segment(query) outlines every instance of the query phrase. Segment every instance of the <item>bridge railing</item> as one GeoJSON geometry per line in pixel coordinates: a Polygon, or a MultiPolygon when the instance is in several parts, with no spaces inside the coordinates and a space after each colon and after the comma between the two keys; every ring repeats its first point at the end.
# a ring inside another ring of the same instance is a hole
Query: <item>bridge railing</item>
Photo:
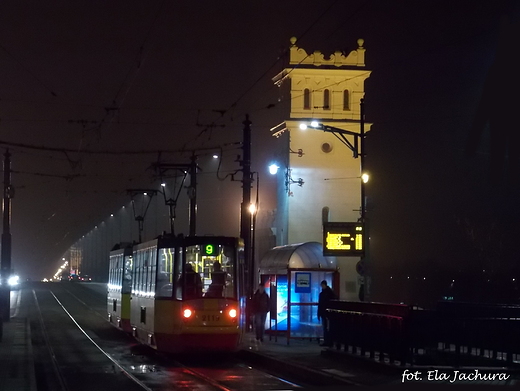
{"type": "Polygon", "coordinates": [[[399,362],[401,366],[407,363],[413,364],[417,353],[420,349],[425,356],[440,351],[451,351],[454,345],[455,362],[460,365],[466,356],[474,355],[497,359],[500,353],[504,353],[506,362],[511,365],[515,355],[520,355],[520,306],[447,302],[440,302],[435,310],[427,310],[405,305],[395,304],[339,301],[332,301],[327,311],[329,315],[332,341],[336,348],[364,355],[369,351],[370,358],[377,358],[382,361],[388,358],[391,363],[399,362]]]}
{"type": "Polygon", "coordinates": [[[438,328],[438,341],[444,349],[451,345],[455,346],[455,352],[459,361],[464,353],[482,356],[486,355],[490,358],[497,359],[500,353],[504,353],[506,363],[512,364],[514,355],[520,355],[520,305],[485,304],[450,302],[438,302],[436,313],[438,328]]]}
{"type": "Polygon", "coordinates": [[[330,330],[333,343],[337,348],[342,348],[347,351],[351,349],[353,353],[358,353],[365,355],[368,351],[370,358],[375,358],[376,354],[380,354],[378,358],[382,362],[386,357],[392,362],[399,361],[404,365],[409,359],[409,319],[411,310],[408,306],[395,304],[337,301],[333,301],[327,310],[330,320],[330,330]]]}

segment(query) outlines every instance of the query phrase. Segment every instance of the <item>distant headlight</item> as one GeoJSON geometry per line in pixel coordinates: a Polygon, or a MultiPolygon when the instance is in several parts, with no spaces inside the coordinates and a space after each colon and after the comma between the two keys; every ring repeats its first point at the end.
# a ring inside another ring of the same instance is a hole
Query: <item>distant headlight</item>
{"type": "Polygon", "coordinates": [[[12,276],[8,279],[8,283],[10,286],[14,286],[18,285],[19,281],[19,276],[15,275],[16,276],[12,276]]]}

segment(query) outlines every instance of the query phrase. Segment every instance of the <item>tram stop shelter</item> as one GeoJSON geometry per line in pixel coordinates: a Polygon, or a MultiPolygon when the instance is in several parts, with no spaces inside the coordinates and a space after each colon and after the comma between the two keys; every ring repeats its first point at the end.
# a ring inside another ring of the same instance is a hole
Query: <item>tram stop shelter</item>
{"type": "Polygon", "coordinates": [[[261,260],[259,266],[260,281],[264,286],[271,299],[271,309],[266,322],[266,333],[271,338],[286,335],[288,345],[291,338],[300,338],[318,339],[322,337],[322,327],[317,318],[317,310],[321,281],[325,280],[336,291],[339,283],[339,274],[336,258],[323,256],[322,244],[318,242],[306,242],[302,243],[274,247],[265,254],[261,260]]]}

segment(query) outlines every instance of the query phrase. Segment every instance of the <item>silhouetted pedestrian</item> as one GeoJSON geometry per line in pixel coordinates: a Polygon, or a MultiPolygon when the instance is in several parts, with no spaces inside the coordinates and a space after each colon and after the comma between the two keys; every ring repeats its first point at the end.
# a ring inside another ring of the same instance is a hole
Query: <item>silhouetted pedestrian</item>
{"type": "Polygon", "coordinates": [[[202,281],[199,273],[194,270],[192,264],[188,263],[185,266],[185,273],[182,274],[179,280],[181,288],[184,284],[184,299],[193,299],[198,298],[202,296],[202,281]]]}
{"type": "Polygon", "coordinates": [[[268,295],[265,291],[263,284],[259,284],[258,288],[254,294],[251,301],[252,305],[252,311],[254,316],[256,339],[258,341],[263,342],[263,337],[265,329],[265,323],[267,314],[270,310],[270,299],[268,295]]]}
{"type": "Polygon", "coordinates": [[[324,340],[321,346],[332,346],[332,342],[330,334],[330,320],[327,314],[326,309],[329,305],[331,300],[337,299],[337,297],[333,290],[330,288],[325,280],[320,283],[322,290],[319,295],[318,308],[317,317],[318,321],[322,320],[323,330],[323,334],[324,340]]]}
{"type": "Polygon", "coordinates": [[[205,296],[208,297],[223,297],[223,291],[226,284],[226,273],[222,269],[221,263],[217,261],[213,263],[212,282],[208,288],[208,290],[205,296]]]}

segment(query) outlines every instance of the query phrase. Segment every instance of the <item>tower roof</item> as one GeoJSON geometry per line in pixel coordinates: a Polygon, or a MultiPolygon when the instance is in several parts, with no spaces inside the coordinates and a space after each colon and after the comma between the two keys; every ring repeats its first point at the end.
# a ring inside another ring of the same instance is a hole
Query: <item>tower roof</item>
{"type": "Polygon", "coordinates": [[[365,67],[365,48],[363,47],[364,41],[363,39],[357,39],[358,49],[351,51],[347,56],[344,52],[336,51],[327,59],[324,54],[319,51],[314,51],[313,53],[309,54],[303,49],[296,46],[297,37],[292,37],[290,40],[291,44],[290,49],[290,56],[289,65],[333,66],[337,67],[348,66],[365,67]]]}

